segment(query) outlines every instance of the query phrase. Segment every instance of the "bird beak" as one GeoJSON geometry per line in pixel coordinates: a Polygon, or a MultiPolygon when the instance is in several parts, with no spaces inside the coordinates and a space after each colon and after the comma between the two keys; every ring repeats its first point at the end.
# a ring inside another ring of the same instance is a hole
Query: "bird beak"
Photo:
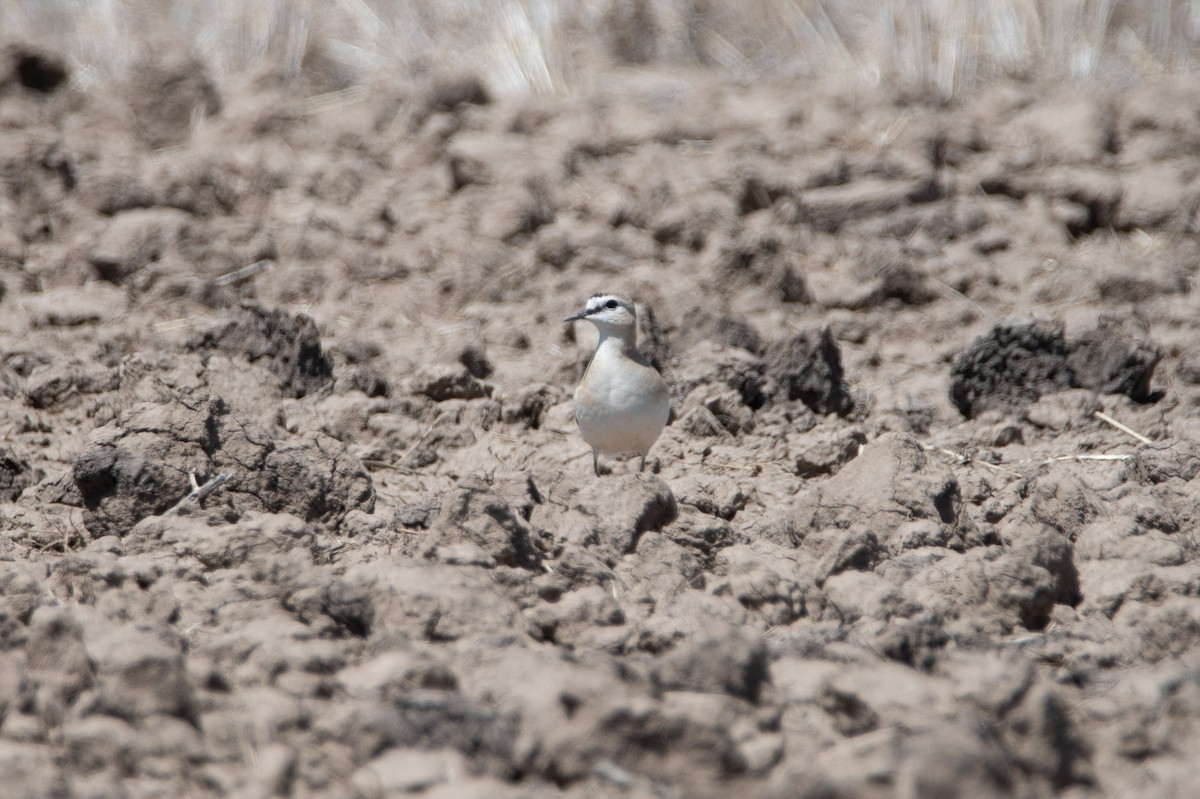
{"type": "Polygon", "coordinates": [[[589,309],[585,309],[577,313],[564,319],[564,323],[569,323],[587,317],[590,313],[589,309]]]}

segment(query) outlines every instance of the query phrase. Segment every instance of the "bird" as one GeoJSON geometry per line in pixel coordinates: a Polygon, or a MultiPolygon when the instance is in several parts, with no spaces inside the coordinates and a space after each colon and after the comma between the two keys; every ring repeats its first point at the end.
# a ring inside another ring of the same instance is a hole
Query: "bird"
{"type": "Polygon", "coordinates": [[[637,319],[635,304],[623,295],[597,292],[589,298],[584,309],[564,320],[567,324],[582,320],[592,323],[600,333],[594,354],[574,394],[574,415],[584,441],[592,447],[594,473],[599,476],[599,454],[638,453],[641,457],[639,472],[644,471],[647,454],[664,429],[670,415],[670,399],[668,387],[661,374],[637,349],[637,319]]]}

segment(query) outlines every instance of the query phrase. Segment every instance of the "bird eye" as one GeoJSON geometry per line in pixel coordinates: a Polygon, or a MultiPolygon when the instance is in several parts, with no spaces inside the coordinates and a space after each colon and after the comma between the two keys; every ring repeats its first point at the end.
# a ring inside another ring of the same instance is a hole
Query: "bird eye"
{"type": "Polygon", "coordinates": [[[614,299],[610,299],[605,303],[605,307],[609,309],[614,309],[618,307],[618,302],[614,299]]]}

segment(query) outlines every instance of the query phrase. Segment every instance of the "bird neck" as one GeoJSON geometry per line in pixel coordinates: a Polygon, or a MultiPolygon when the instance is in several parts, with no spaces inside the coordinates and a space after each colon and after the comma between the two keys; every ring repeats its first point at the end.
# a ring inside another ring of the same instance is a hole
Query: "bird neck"
{"type": "Polygon", "coordinates": [[[596,350],[597,355],[603,351],[622,354],[631,357],[637,357],[636,336],[636,328],[620,328],[598,325],[599,335],[596,350]]]}

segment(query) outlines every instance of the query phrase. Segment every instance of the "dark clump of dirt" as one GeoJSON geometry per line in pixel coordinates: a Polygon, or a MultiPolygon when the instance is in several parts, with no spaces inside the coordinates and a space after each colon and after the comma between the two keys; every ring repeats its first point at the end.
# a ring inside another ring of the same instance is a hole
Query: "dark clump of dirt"
{"type": "Polygon", "coordinates": [[[14,502],[21,495],[22,491],[35,483],[36,479],[29,462],[4,446],[0,446],[0,502],[14,502]]]}
{"type": "Polygon", "coordinates": [[[467,105],[488,105],[491,101],[490,93],[481,79],[473,74],[436,79],[429,90],[428,107],[432,112],[444,112],[453,111],[467,105]]]}
{"type": "Polygon", "coordinates": [[[1123,394],[1138,402],[1146,402],[1162,397],[1162,392],[1152,390],[1151,383],[1155,369],[1162,357],[1162,349],[1145,338],[1146,331],[1131,322],[1114,317],[1103,317],[1098,326],[1072,339],[1067,363],[1080,386],[1105,394],[1123,394]]]}
{"type": "Polygon", "coordinates": [[[212,504],[234,519],[251,511],[294,514],[300,518],[334,525],[351,510],[372,511],[375,499],[371,478],[339,442],[318,433],[295,441],[277,442],[218,398],[184,396],[166,405],[140,406],[122,416],[119,421],[97,432],[89,446],[74,461],[74,479],[83,501],[85,525],[94,536],[125,535],[140,519],[164,513],[181,502],[199,484],[228,473],[232,478],[212,504]]]}
{"type": "Polygon", "coordinates": [[[192,337],[186,346],[195,352],[220,351],[243,356],[252,363],[265,365],[279,380],[279,390],[285,396],[300,398],[327,386],[333,379],[333,360],[322,348],[319,332],[313,320],[305,314],[291,315],[282,310],[265,308],[253,302],[243,302],[237,309],[229,312],[209,329],[192,337]]]}
{"type": "Polygon", "coordinates": [[[1018,319],[1006,319],[996,324],[989,333],[977,340],[955,359],[950,371],[950,398],[964,417],[972,418],[983,409],[991,407],[1016,407],[1032,402],[1044,394],[1075,387],[1077,383],[1068,365],[1064,325],[1056,323],[1018,319]]]}
{"type": "Polygon", "coordinates": [[[1018,408],[1033,402],[1043,395],[1074,388],[1085,388],[1103,394],[1123,394],[1138,402],[1147,402],[1161,397],[1163,393],[1151,391],[1151,381],[1155,368],[1162,357],[1161,350],[1130,323],[1106,316],[1096,327],[1068,340],[1061,323],[1013,319],[1003,320],[956,358],[950,370],[950,397],[962,415],[970,419],[987,408],[1018,408]]]}
{"type": "Polygon", "coordinates": [[[0,91],[11,84],[38,94],[50,94],[56,91],[66,83],[70,76],[70,71],[64,59],[50,52],[23,44],[10,44],[0,49],[0,91]]]}
{"type": "Polygon", "coordinates": [[[195,59],[183,57],[164,57],[146,60],[133,71],[127,95],[128,101],[137,123],[137,131],[142,141],[149,147],[160,148],[177,145],[186,140],[201,119],[219,114],[223,106],[219,91],[209,76],[206,64],[195,59]]]}
{"type": "Polygon", "coordinates": [[[854,402],[843,374],[840,351],[830,329],[826,326],[818,331],[801,332],[781,341],[774,342],[767,347],[764,357],[767,373],[777,383],[779,399],[787,401],[799,400],[816,413],[846,415],[854,411],[854,402]]]}

